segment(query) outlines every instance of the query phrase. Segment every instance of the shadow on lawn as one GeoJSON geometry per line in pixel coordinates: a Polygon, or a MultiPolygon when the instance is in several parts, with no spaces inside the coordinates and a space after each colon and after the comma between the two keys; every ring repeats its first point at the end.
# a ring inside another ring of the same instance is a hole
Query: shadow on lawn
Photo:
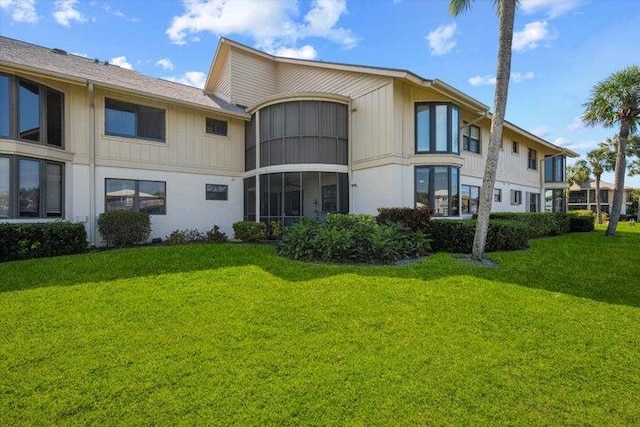
{"type": "Polygon", "coordinates": [[[551,238],[532,239],[530,249],[525,251],[492,253],[488,256],[499,264],[497,268],[478,267],[464,263],[448,254],[436,254],[417,264],[405,266],[369,266],[331,265],[294,262],[277,256],[272,246],[235,244],[211,245],[154,246],[0,264],[0,292],[22,290],[50,286],[64,286],[119,279],[251,265],[255,265],[284,280],[302,281],[348,273],[370,276],[378,276],[430,280],[448,276],[463,275],[578,296],[608,303],[640,307],[640,280],[637,273],[640,243],[640,232],[619,231],[617,238],[604,237],[601,231],[590,233],[579,233],[551,238]]]}

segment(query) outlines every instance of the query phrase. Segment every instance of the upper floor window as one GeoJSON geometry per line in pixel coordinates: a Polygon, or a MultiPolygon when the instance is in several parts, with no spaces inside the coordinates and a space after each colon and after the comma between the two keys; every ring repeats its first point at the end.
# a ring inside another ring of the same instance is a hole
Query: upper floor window
{"type": "Polygon", "coordinates": [[[537,151],[533,149],[529,148],[528,151],[528,168],[530,169],[537,170],[537,151]]]}
{"type": "Polygon", "coordinates": [[[63,140],[64,95],[45,86],[16,77],[0,74],[0,137],[12,138],[34,143],[63,148],[63,140]]]}
{"type": "Polygon", "coordinates": [[[463,148],[464,150],[476,153],[480,153],[481,149],[480,132],[480,128],[474,125],[469,125],[464,128],[463,135],[463,148]]]}
{"type": "Polygon", "coordinates": [[[565,156],[547,156],[545,159],[545,182],[565,182],[565,156]]]}
{"type": "Polygon", "coordinates": [[[0,219],[19,218],[59,218],[63,216],[63,210],[64,188],[63,184],[64,170],[64,164],[41,159],[13,156],[0,156],[0,219]]]}
{"type": "Polygon", "coordinates": [[[415,207],[426,207],[432,210],[434,216],[459,216],[459,168],[451,166],[415,166],[415,207]]]}
{"type": "Polygon", "coordinates": [[[109,135],[139,138],[163,142],[165,141],[165,111],[160,109],[135,104],[111,99],[105,97],[105,133],[109,135]]]}
{"type": "Polygon", "coordinates": [[[133,210],[146,212],[151,215],[166,215],[166,183],[162,181],[150,181],[106,178],[105,183],[105,211],[118,210],[133,210]]]}
{"type": "Polygon", "coordinates": [[[443,103],[415,103],[415,153],[447,152],[459,154],[459,108],[453,104],[443,103]]]}
{"type": "Polygon", "coordinates": [[[210,118],[206,118],[206,133],[224,136],[227,136],[228,129],[228,125],[227,121],[210,118]]]}
{"type": "Polygon", "coordinates": [[[512,144],[512,153],[514,154],[518,154],[519,152],[519,145],[517,141],[513,141],[512,144]]]}

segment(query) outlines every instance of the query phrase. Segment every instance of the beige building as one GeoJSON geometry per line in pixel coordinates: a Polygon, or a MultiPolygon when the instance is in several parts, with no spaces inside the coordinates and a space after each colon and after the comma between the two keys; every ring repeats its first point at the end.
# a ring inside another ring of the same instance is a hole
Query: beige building
{"type": "MultiPolygon", "coordinates": [[[[209,229],[216,223],[229,234],[233,223],[240,220],[291,222],[302,216],[321,217],[329,212],[375,213],[380,206],[428,206],[436,216],[463,217],[476,212],[491,124],[489,107],[439,80],[428,80],[404,70],[300,60],[272,56],[226,39],[220,39],[204,90],[146,76],[116,66],[11,39],[0,38],[0,221],[37,221],[60,218],[86,223],[92,243],[100,243],[94,224],[99,213],[112,209],[139,209],[152,214],[152,236],[164,238],[177,228],[209,229]]],[[[577,155],[507,122],[500,156],[493,211],[564,210],[565,158],[577,155]]]]}
{"type": "MultiPolygon", "coordinates": [[[[592,179],[579,185],[575,184],[569,188],[568,206],[568,210],[591,210],[595,213],[597,208],[595,179],[592,179]]],[[[608,182],[600,181],[600,197],[601,211],[608,213],[613,202],[613,196],[615,185],[608,182]]],[[[626,215],[630,210],[633,201],[632,196],[633,188],[625,188],[625,193],[621,210],[621,215],[626,215]]]]}

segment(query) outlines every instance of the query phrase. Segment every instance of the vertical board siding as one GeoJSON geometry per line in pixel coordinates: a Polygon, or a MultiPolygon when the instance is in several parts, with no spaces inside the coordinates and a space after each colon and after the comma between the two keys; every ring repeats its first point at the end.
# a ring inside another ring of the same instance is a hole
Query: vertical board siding
{"type": "Polygon", "coordinates": [[[276,94],[276,64],[272,61],[236,50],[232,50],[229,55],[231,71],[231,102],[240,105],[249,106],[258,102],[263,99],[276,94]]]}
{"type": "Polygon", "coordinates": [[[354,110],[351,115],[353,128],[352,135],[352,161],[357,162],[393,154],[393,85],[389,84],[383,87],[368,93],[354,100],[352,106],[354,110]]]}
{"type": "Polygon", "coordinates": [[[232,100],[231,99],[231,61],[228,55],[223,65],[222,70],[217,81],[215,83],[213,90],[214,94],[228,101],[232,100]]]}

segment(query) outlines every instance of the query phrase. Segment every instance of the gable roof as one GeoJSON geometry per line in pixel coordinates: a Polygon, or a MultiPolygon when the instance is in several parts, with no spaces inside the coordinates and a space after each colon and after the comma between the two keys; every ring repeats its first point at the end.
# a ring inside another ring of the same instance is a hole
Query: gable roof
{"type": "Polygon", "coordinates": [[[0,65],[44,76],[49,76],[73,83],[85,85],[91,83],[97,86],[160,99],[193,107],[216,111],[221,113],[247,119],[248,116],[242,108],[228,102],[214,95],[206,93],[201,89],[162,79],[150,77],[133,70],[127,69],[100,61],[66,53],[59,49],[52,49],[5,37],[0,36],[0,65]]]}
{"type": "MultiPolygon", "coordinates": [[[[589,179],[588,181],[578,184],[573,184],[570,188],[571,191],[575,191],[591,189],[595,189],[596,187],[595,183],[595,179],[589,179]]],[[[615,184],[603,181],[600,181],[600,190],[615,190],[615,184]]],[[[624,190],[627,191],[631,191],[634,189],[630,187],[625,187],[624,190]]]]}

